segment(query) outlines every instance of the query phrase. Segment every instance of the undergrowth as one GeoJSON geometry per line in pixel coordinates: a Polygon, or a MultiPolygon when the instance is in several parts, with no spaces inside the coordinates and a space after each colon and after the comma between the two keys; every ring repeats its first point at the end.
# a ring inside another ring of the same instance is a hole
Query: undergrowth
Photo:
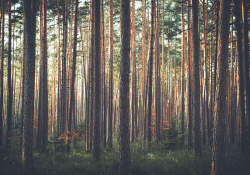
{"type": "MultiPolygon", "coordinates": [[[[82,175],[114,175],[118,173],[119,164],[118,163],[118,145],[114,143],[114,148],[101,149],[101,160],[96,162],[92,158],[91,153],[85,151],[85,142],[77,142],[75,147],[72,146],[70,154],[61,148],[65,147],[65,142],[49,142],[48,148],[46,152],[42,154],[34,148],[33,154],[34,172],[35,175],[52,175],[56,174],[65,175],[69,174],[82,175]]],[[[155,148],[152,143],[152,148],[143,148],[141,141],[137,141],[131,144],[130,150],[131,154],[131,175],[158,175],[162,174],[171,175],[209,175],[211,168],[211,160],[212,154],[211,147],[207,146],[202,146],[202,154],[197,157],[193,151],[188,151],[184,144],[184,148],[175,150],[166,149],[162,143],[155,148]]],[[[14,143],[9,147],[0,147],[0,166],[1,174],[6,175],[23,174],[22,169],[21,147],[14,143]]],[[[246,163],[249,163],[240,152],[239,145],[235,144],[235,145],[228,144],[226,148],[226,157],[225,170],[227,175],[240,174],[245,175],[250,170],[246,163]]]]}

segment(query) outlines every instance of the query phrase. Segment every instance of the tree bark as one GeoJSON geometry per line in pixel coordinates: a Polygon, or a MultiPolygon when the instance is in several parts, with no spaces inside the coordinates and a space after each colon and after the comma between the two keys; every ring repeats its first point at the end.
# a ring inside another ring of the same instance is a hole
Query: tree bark
{"type": "Polygon", "coordinates": [[[237,32],[237,41],[238,55],[238,59],[239,83],[239,102],[241,113],[241,149],[242,153],[245,153],[246,149],[246,141],[245,122],[245,105],[244,86],[244,73],[243,68],[244,70],[243,62],[242,43],[242,28],[241,24],[242,16],[240,6],[240,2],[238,1],[234,1],[235,9],[235,15],[236,19],[235,20],[235,24],[237,32]]]}
{"type": "Polygon", "coordinates": [[[103,0],[101,0],[101,22],[100,31],[101,39],[100,44],[101,50],[100,48],[101,54],[100,52],[101,58],[101,94],[102,92],[101,97],[101,124],[102,122],[101,129],[101,137],[103,141],[103,145],[105,149],[106,147],[106,133],[107,129],[106,122],[107,124],[106,117],[106,105],[105,100],[106,102],[105,84],[106,80],[105,71],[105,36],[105,32],[104,15],[104,4],[103,0]]]}
{"type": "MultiPolygon", "coordinates": [[[[213,128],[212,124],[213,112],[212,114],[213,110],[213,82],[212,84],[213,80],[212,71],[213,71],[212,67],[213,63],[213,32],[214,26],[213,22],[214,18],[214,10],[212,10],[211,25],[211,33],[210,50],[210,90],[209,88],[210,92],[209,94],[210,96],[210,107],[209,114],[210,112],[209,125],[211,127],[207,127],[208,137],[208,144],[211,145],[212,143],[212,128],[213,128]]],[[[215,7],[214,3],[213,2],[213,7],[215,7]]]]}
{"type": "Polygon", "coordinates": [[[149,58],[148,65],[149,63],[149,71],[148,78],[149,82],[148,87],[149,87],[148,96],[148,146],[151,147],[151,139],[152,141],[151,132],[151,125],[152,107],[152,83],[153,65],[153,54],[154,36],[155,36],[154,32],[154,28],[155,10],[155,0],[151,0],[151,28],[150,41],[149,58]]]}
{"type": "MultiPolygon", "coordinates": [[[[236,117],[234,107],[236,105],[235,100],[235,87],[234,76],[235,78],[234,71],[235,68],[236,62],[234,66],[233,59],[233,25],[231,25],[230,43],[231,55],[231,64],[230,79],[231,95],[231,100],[230,98],[231,103],[230,108],[230,115],[231,119],[230,128],[230,143],[234,144],[235,142],[235,133],[236,117]]],[[[233,13],[231,16],[231,21],[233,24],[233,13]]]]}
{"type": "Polygon", "coordinates": [[[77,36],[77,24],[78,18],[77,20],[78,14],[77,16],[78,10],[78,0],[76,0],[75,3],[75,10],[74,33],[74,39],[73,52],[72,69],[71,85],[70,96],[70,105],[69,114],[68,131],[68,135],[67,148],[67,152],[70,152],[71,143],[72,137],[71,128],[72,122],[72,118],[75,107],[75,84],[76,60],[76,56],[77,36]]]}
{"type": "Polygon", "coordinates": [[[211,174],[216,175],[224,175],[225,153],[225,136],[226,128],[225,130],[226,125],[227,107],[226,100],[227,94],[227,90],[224,89],[227,87],[228,69],[228,48],[229,30],[230,8],[230,1],[221,0],[220,5],[221,9],[219,15],[219,22],[218,41],[218,65],[217,69],[218,73],[217,76],[218,83],[216,87],[216,98],[214,120],[214,134],[213,132],[214,139],[213,146],[212,165],[212,169],[211,174]]]}
{"type": "Polygon", "coordinates": [[[120,121],[119,144],[119,174],[122,175],[126,175],[130,174],[130,166],[131,162],[130,158],[129,127],[129,79],[130,61],[130,57],[129,59],[130,53],[130,0],[121,0],[121,51],[120,74],[120,100],[119,98],[120,104],[119,102],[120,108],[119,106],[120,112],[120,121]]]}
{"type": "Polygon", "coordinates": [[[100,73],[101,68],[100,63],[100,0],[95,0],[95,6],[94,4],[95,14],[95,22],[94,20],[95,28],[95,66],[95,90],[94,117],[94,130],[93,149],[93,157],[95,160],[99,160],[100,158],[100,129],[101,105],[101,88],[100,79],[101,71],[100,73]]]}
{"type": "Polygon", "coordinates": [[[34,108],[34,95],[35,73],[35,46],[36,24],[36,1],[38,0],[23,0],[25,17],[27,20],[25,24],[26,39],[27,43],[26,48],[27,53],[26,56],[26,64],[24,74],[25,78],[23,95],[24,101],[23,105],[24,125],[23,138],[22,153],[22,157],[23,169],[27,172],[31,172],[33,168],[32,152],[33,138],[33,130],[34,108]]]}
{"type": "Polygon", "coordinates": [[[182,65],[181,70],[182,68],[181,75],[181,81],[182,79],[181,86],[181,144],[184,144],[184,115],[185,111],[184,100],[184,90],[185,82],[184,78],[185,74],[184,76],[185,72],[184,74],[185,68],[185,53],[186,55],[185,48],[185,33],[184,16],[184,0],[180,1],[182,2],[181,8],[182,16],[182,65]]]}
{"type": "Polygon", "coordinates": [[[58,137],[62,134],[61,125],[62,125],[61,120],[62,115],[61,114],[61,92],[62,88],[61,83],[61,57],[60,53],[61,55],[60,48],[60,18],[60,0],[58,0],[57,10],[58,20],[58,36],[57,53],[58,69],[58,87],[57,92],[58,90],[57,94],[58,98],[57,96],[57,121],[58,137]]]}
{"type": "Polygon", "coordinates": [[[249,4],[247,0],[243,0],[242,10],[243,18],[242,17],[243,25],[243,30],[244,46],[244,50],[243,57],[244,55],[245,72],[244,72],[246,91],[246,111],[248,118],[245,120],[248,121],[248,126],[250,123],[250,88],[247,87],[250,87],[249,70],[249,47],[248,30],[248,16],[249,4]]]}
{"type": "Polygon", "coordinates": [[[188,36],[187,40],[188,54],[187,53],[188,59],[188,69],[187,82],[188,80],[187,87],[187,91],[188,95],[187,96],[188,116],[188,149],[191,149],[193,146],[193,132],[192,134],[193,128],[193,123],[192,108],[192,96],[191,79],[191,59],[191,24],[190,13],[191,9],[190,0],[187,0],[187,20],[188,36]]]}
{"type": "Polygon", "coordinates": [[[108,144],[111,149],[113,146],[112,139],[112,127],[113,109],[113,0],[110,0],[109,5],[110,5],[109,14],[109,101],[108,118],[108,144]]]}
{"type": "MultiPolygon", "coordinates": [[[[4,62],[4,23],[5,25],[4,20],[5,22],[4,18],[5,0],[2,0],[1,8],[2,8],[1,14],[2,24],[2,28],[1,35],[2,33],[1,40],[1,62],[0,79],[0,86],[1,90],[0,103],[0,146],[4,145],[3,144],[3,82],[4,78],[3,80],[4,64],[3,66],[4,62]]],[[[0,27],[1,29],[1,25],[0,27]]]]}
{"type": "Polygon", "coordinates": [[[192,36],[193,46],[193,82],[194,84],[193,89],[193,93],[194,103],[193,101],[194,109],[194,117],[195,121],[194,128],[194,150],[197,155],[201,153],[201,142],[200,123],[200,74],[199,70],[200,54],[200,43],[198,31],[198,0],[192,0],[193,14],[193,32],[192,36]]]}
{"type": "Polygon", "coordinates": [[[9,0],[8,3],[8,10],[9,24],[8,28],[9,27],[8,45],[8,70],[7,81],[8,85],[7,98],[7,123],[6,140],[6,145],[9,145],[10,143],[11,138],[12,122],[12,106],[13,94],[12,89],[11,72],[11,23],[11,0],[9,0]]]}
{"type": "Polygon", "coordinates": [[[62,100],[61,104],[62,108],[61,113],[61,121],[62,125],[61,126],[61,132],[65,131],[66,121],[66,92],[67,94],[66,85],[66,69],[67,51],[67,41],[68,29],[67,31],[68,25],[68,0],[63,0],[63,35],[63,50],[62,67],[62,98],[61,98],[62,100]]]}
{"type": "Polygon", "coordinates": [[[42,80],[44,85],[43,89],[44,93],[43,99],[44,103],[43,112],[43,122],[42,145],[41,145],[42,147],[41,152],[45,152],[46,146],[47,148],[48,140],[48,92],[47,67],[47,0],[44,0],[43,13],[44,17],[43,18],[44,21],[43,22],[44,34],[43,32],[44,38],[44,42],[43,46],[44,58],[43,56],[44,61],[43,64],[45,64],[41,66],[41,68],[43,71],[43,77],[44,79],[42,80]]]}

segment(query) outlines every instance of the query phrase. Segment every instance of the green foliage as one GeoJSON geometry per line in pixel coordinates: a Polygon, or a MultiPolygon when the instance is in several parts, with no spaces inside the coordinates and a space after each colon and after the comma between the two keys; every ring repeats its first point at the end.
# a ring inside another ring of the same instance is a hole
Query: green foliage
{"type": "MultiPolygon", "coordinates": [[[[169,174],[174,175],[210,175],[212,150],[210,146],[203,146],[201,155],[198,158],[193,151],[181,150],[169,150],[157,148],[143,148],[141,140],[138,140],[131,144],[130,150],[131,154],[131,175],[137,175],[139,174],[148,175],[169,174]]],[[[101,155],[101,160],[96,162],[92,159],[92,155],[84,150],[85,142],[77,142],[76,147],[72,148],[70,155],[64,150],[56,149],[55,142],[49,142],[47,151],[43,154],[34,149],[33,157],[34,169],[34,174],[39,175],[46,175],[59,174],[65,175],[70,174],[83,175],[87,174],[100,175],[98,174],[106,175],[113,175],[117,174],[119,166],[118,161],[118,146],[117,141],[114,145],[114,148],[105,150],[103,148],[101,155]]],[[[22,169],[21,146],[14,142],[11,147],[0,147],[0,164],[1,174],[13,174],[18,175],[23,173],[22,169]]],[[[244,155],[241,154],[239,145],[235,144],[227,144],[226,149],[226,154],[225,171],[227,175],[239,174],[244,175],[249,171],[249,162],[244,155]]],[[[57,146],[62,144],[65,149],[66,146],[63,140],[61,144],[57,143],[57,146]]]]}
{"type": "Polygon", "coordinates": [[[180,140],[180,138],[179,133],[177,128],[176,123],[175,121],[172,121],[169,129],[166,130],[166,138],[167,138],[165,142],[164,143],[165,148],[169,149],[170,150],[175,150],[179,148],[180,140]]]}

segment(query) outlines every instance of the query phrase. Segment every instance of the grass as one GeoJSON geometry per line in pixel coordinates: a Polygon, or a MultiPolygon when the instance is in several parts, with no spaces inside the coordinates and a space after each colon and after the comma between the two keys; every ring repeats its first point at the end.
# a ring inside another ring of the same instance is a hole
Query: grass
{"type": "MultiPolygon", "coordinates": [[[[34,171],[34,175],[52,175],[56,174],[65,175],[69,174],[80,175],[106,175],[113,175],[117,174],[119,165],[118,164],[118,146],[116,142],[113,149],[101,149],[101,160],[96,162],[92,158],[91,153],[87,152],[83,149],[85,144],[84,142],[77,142],[76,147],[72,148],[70,154],[65,152],[62,147],[66,147],[64,142],[59,143],[56,145],[50,141],[46,153],[42,154],[38,151],[34,149],[33,155],[34,171]]],[[[163,174],[170,175],[209,175],[211,168],[211,160],[212,154],[211,147],[207,146],[202,146],[202,156],[196,157],[193,151],[188,151],[185,144],[183,149],[171,150],[165,149],[163,144],[158,146],[163,148],[143,148],[140,142],[138,141],[131,144],[130,150],[131,152],[131,175],[159,175],[163,174]]],[[[0,171],[2,175],[16,175],[23,174],[22,168],[21,147],[14,143],[9,147],[0,147],[0,171]]],[[[241,153],[238,145],[227,144],[226,151],[225,171],[227,175],[233,175],[235,174],[244,175],[249,173],[249,163],[241,153]]]]}

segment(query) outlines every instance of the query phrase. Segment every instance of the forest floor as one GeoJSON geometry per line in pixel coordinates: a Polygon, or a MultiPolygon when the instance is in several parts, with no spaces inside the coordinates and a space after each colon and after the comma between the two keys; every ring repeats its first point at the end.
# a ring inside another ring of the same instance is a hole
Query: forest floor
{"type": "MultiPolygon", "coordinates": [[[[118,173],[118,144],[116,143],[112,149],[107,148],[103,150],[103,144],[101,147],[101,160],[96,162],[92,158],[91,152],[85,152],[85,142],[77,142],[74,147],[72,143],[72,148],[70,153],[66,153],[66,146],[65,141],[61,140],[59,141],[49,142],[46,153],[42,154],[34,148],[33,154],[34,172],[35,175],[68,175],[66,174],[75,175],[114,175],[118,173]]],[[[179,149],[171,150],[165,148],[163,143],[155,147],[153,144],[151,148],[143,148],[141,141],[137,141],[131,145],[130,149],[131,153],[131,175],[159,175],[163,174],[168,175],[210,175],[212,151],[210,146],[202,146],[202,153],[199,157],[195,156],[194,152],[186,150],[186,145],[179,149]]],[[[22,154],[21,147],[17,143],[13,143],[8,147],[0,147],[0,175],[16,175],[23,174],[22,167],[22,154]]],[[[241,154],[239,145],[235,144],[227,144],[226,148],[226,152],[225,175],[250,175],[250,161],[248,160],[241,154]]]]}

